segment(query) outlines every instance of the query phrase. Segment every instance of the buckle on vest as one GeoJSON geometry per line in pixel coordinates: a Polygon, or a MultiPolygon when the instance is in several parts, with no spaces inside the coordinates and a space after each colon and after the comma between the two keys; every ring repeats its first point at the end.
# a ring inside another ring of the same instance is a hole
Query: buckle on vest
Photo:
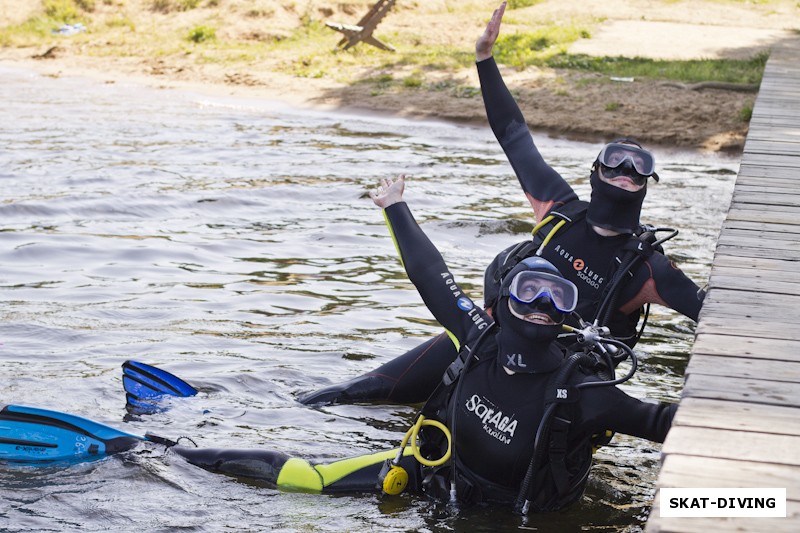
{"type": "Polygon", "coordinates": [[[450,364],[443,375],[442,380],[445,386],[449,386],[456,381],[464,368],[465,364],[464,360],[459,356],[450,364]]]}

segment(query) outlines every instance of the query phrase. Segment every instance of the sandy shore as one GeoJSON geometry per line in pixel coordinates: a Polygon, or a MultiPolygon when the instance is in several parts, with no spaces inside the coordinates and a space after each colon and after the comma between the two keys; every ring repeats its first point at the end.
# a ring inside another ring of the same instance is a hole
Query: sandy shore
{"type": "MultiPolygon", "coordinates": [[[[154,12],[152,0],[128,0],[115,6],[98,2],[92,20],[119,15],[111,9],[121,9],[136,29],[132,35],[96,31],[73,37],[53,37],[37,42],[0,47],[0,61],[53,76],[86,75],[111,83],[126,80],[164,88],[185,87],[194,90],[284,101],[292,105],[379,111],[404,116],[484,123],[486,118],[474,68],[456,70],[431,68],[424,71],[424,83],[414,86],[352,82],[383,75],[353,61],[339,61],[339,70],[317,75],[300,75],[285,66],[314,62],[314,53],[328,54],[340,35],[330,30],[330,48],[311,52],[286,46],[280,54],[237,62],[198,61],[198,53],[175,50],[156,54],[141,41],[149,36],[140,28],[162,28],[167,32],[211,19],[226,39],[252,38],[255,27],[274,36],[291,30],[303,21],[296,8],[273,0],[218,0],[216,7],[166,13],[154,12]],[[101,50],[115,39],[126,42],[126,55],[104,55],[101,50]],[[270,18],[258,20],[254,5],[270,18]]],[[[559,136],[598,140],[628,135],[653,144],[710,150],[740,151],[748,129],[741,112],[754,103],[755,93],[716,89],[694,90],[652,80],[614,80],[598,74],[531,68],[520,71],[503,67],[506,83],[512,88],[532,129],[559,136]]],[[[798,23],[797,9],[788,2],[771,2],[770,11],[736,2],[693,2],[689,10],[686,3],[617,0],[573,2],[545,1],[532,7],[508,12],[506,32],[524,26],[525,14],[555,18],[575,15],[568,9],[585,11],[602,19],[590,38],[577,41],[571,51],[593,55],[649,56],[654,58],[749,57],[793,36],[789,28],[798,23]],[[714,19],[714,26],[701,23],[714,19]],[[790,11],[781,12],[785,3],[790,11]]],[[[386,36],[414,27],[424,47],[426,38],[471,52],[475,42],[496,2],[465,2],[463,12],[437,1],[395,7],[378,29],[386,36]]],[[[368,7],[371,1],[346,3],[309,1],[303,16],[354,23],[368,7]]],[[[0,26],[22,22],[42,8],[35,2],[0,0],[0,26]]],[[[396,65],[389,74],[399,80],[414,68],[396,65]]]]}

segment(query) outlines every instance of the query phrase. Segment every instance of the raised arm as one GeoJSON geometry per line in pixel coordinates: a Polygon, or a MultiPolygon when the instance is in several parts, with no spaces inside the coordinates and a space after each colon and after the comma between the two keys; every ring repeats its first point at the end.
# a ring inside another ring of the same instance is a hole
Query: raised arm
{"type": "Polygon", "coordinates": [[[464,293],[455,281],[440,253],[416,222],[406,203],[402,201],[404,186],[404,177],[400,176],[397,180],[383,180],[377,191],[369,193],[374,203],[384,209],[383,213],[408,276],[417,289],[426,305],[436,319],[446,330],[458,349],[477,335],[492,322],[491,318],[464,293]]]}
{"type": "Polygon", "coordinates": [[[504,151],[534,211],[537,221],[542,219],[552,207],[577,199],[573,190],[556,171],[545,162],[534,143],[522,112],[505,84],[492,55],[494,45],[498,36],[506,4],[504,2],[493,14],[484,32],[476,42],[476,60],[483,98],[490,126],[504,151]]]}

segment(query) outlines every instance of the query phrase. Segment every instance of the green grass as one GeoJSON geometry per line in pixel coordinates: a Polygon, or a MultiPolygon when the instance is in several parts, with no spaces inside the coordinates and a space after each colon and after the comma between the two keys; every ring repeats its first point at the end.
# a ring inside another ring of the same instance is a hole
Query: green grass
{"type": "Polygon", "coordinates": [[[748,103],[741,108],[739,112],[739,118],[741,122],[749,123],[752,117],[753,107],[752,103],[748,103]]]}
{"type": "Polygon", "coordinates": [[[494,51],[494,55],[497,61],[520,69],[534,65],[540,66],[546,64],[546,61],[552,57],[565,54],[568,47],[578,39],[590,37],[589,29],[580,26],[568,25],[553,25],[530,32],[519,32],[502,36],[497,40],[494,51]]]}
{"type": "Polygon", "coordinates": [[[593,57],[585,55],[567,53],[568,46],[579,39],[590,37],[589,29],[575,25],[553,25],[530,32],[520,32],[500,37],[496,43],[494,56],[499,63],[521,69],[532,66],[594,72],[612,76],[672,80],[690,83],[705,81],[713,81],[750,84],[759,84],[769,54],[762,54],[747,60],[716,59],[682,61],[619,57],[593,57]]]}
{"type": "Polygon", "coordinates": [[[672,80],[690,83],[712,81],[748,84],[760,84],[768,54],[764,53],[747,60],[720,59],[675,61],[676,60],[659,60],[643,58],[605,57],[598,58],[582,55],[558,54],[547,59],[544,64],[551,67],[596,72],[612,76],[672,80]]]}
{"type": "Polygon", "coordinates": [[[194,28],[190,30],[186,37],[187,40],[197,43],[200,43],[208,41],[212,41],[216,39],[216,30],[208,26],[201,25],[194,28]]]}
{"type": "Polygon", "coordinates": [[[509,10],[520,9],[541,3],[544,0],[508,0],[508,3],[507,3],[509,10]]]}

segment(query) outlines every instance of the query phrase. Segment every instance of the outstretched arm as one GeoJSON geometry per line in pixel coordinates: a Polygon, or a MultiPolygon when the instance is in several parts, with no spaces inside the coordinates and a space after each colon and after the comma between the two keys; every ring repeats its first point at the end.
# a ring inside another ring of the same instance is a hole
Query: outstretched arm
{"type": "Polygon", "coordinates": [[[369,193],[374,203],[385,209],[383,213],[404,267],[409,278],[416,287],[426,305],[438,322],[443,326],[458,349],[491,323],[491,318],[465,295],[452,276],[440,253],[415,221],[406,203],[401,200],[405,181],[403,175],[396,180],[384,179],[377,191],[369,193]]]}
{"type": "Polygon", "coordinates": [[[498,37],[505,8],[505,1],[493,14],[484,32],[476,42],[476,52],[477,66],[484,103],[491,128],[507,156],[534,211],[538,223],[552,207],[577,199],[573,190],[554,169],[545,162],[534,143],[522,112],[502,79],[498,68],[492,56],[494,45],[498,37]]]}

